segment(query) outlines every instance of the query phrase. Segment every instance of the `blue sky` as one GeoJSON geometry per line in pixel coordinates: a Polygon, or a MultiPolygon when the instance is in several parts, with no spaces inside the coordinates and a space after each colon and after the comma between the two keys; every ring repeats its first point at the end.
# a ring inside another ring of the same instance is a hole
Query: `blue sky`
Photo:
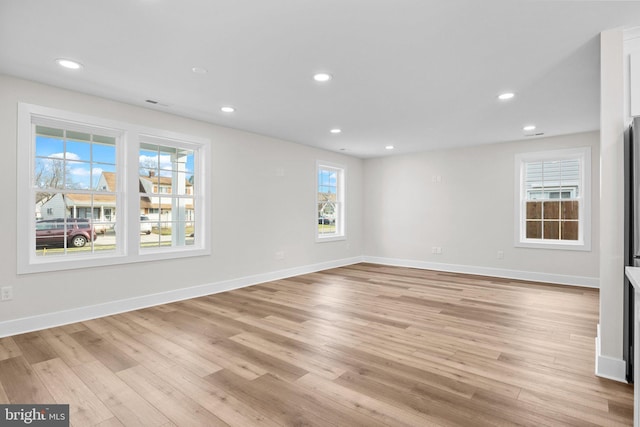
{"type": "Polygon", "coordinates": [[[336,193],[337,179],[337,172],[325,169],[320,169],[318,172],[318,192],[325,193],[336,193]]]}
{"type": "MultiPolygon", "coordinates": [[[[75,188],[88,189],[95,188],[102,172],[116,172],[116,149],[115,145],[104,144],[67,140],[65,154],[65,141],[60,138],[38,135],[36,139],[35,152],[37,159],[36,167],[48,167],[61,159],[65,159],[67,188],[75,188]]],[[[156,173],[162,176],[170,176],[172,167],[171,156],[167,154],[158,153],[158,151],[140,150],[140,166],[151,166],[155,169],[159,166],[156,173]]],[[[194,155],[187,156],[186,168],[188,172],[187,179],[193,174],[194,162],[194,155]]]]}

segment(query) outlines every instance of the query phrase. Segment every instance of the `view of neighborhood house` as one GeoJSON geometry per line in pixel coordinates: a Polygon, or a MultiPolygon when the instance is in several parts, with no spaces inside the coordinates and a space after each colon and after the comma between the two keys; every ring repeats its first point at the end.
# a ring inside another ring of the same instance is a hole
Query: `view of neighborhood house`
{"type": "Polygon", "coordinates": [[[338,169],[321,166],[318,168],[317,185],[318,183],[317,196],[318,222],[318,236],[336,235],[338,231],[338,226],[342,218],[339,218],[339,211],[340,213],[338,195],[339,188],[338,181],[338,169]]]}
{"type": "MultiPolygon", "coordinates": [[[[34,171],[36,231],[36,251],[38,255],[55,255],[111,250],[115,250],[118,243],[116,138],[41,126],[36,126],[36,159],[34,171]],[[79,237],[80,228],[89,228],[79,237]],[[92,238],[91,229],[97,236],[92,238]]],[[[138,181],[140,196],[140,223],[129,225],[129,229],[141,232],[140,247],[168,246],[179,246],[192,244],[195,235],[194,224],[193,170],[194,156],[192,151],[154,144],[142,144],[140,151],[139,177],[138,181]]]]}

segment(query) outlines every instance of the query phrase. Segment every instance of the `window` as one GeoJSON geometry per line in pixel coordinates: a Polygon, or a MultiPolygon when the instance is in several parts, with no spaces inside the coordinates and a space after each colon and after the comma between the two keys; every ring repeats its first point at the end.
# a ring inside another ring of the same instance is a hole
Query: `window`
{"type": "Polygon", "coordinates": [[[103,173],[116,174],[116,143],[121,137],[121,132],[115,129],[95,128],[57,121],[35,115],[31,120],[34,152],[30,191],[32,203],[29,211],[35,213],[36,223],[30,234],[35,233],[35,257],[76,257],[118,252],[116,241],[98,240],[96,232],[105,230],[114,226],[103,214],[105,206],[114,208],[118,205],[116,189],[105,189],[98,185],[103,173]],[[89,221],[74,221],[82,218],[89,221]]]}
{"type": "Polygon", "coordinates": [[[518,201],[516,231],[516,246],[561,249],[590,250],[590,175],[591,161],[589,148],[578,148],[516,155],[517,184],[516,199],[518,201]]]}
{"type": "Polygon", "coordinates": [[[202,184],[206,181],[208,154],[208,140],[125,124],[27,104],[19,104],[18,142],[19,182],[18,197],[18,273],[26,273],[209,254],[205,210],[208,205],[202,184]],[[142,222],[142,213],[156,212],[155,216],[142,222]],[[154,194],[153,186],[167,189],[163,194],[154,194]]]}
{"type": "Polygon", "coordinates": [[[345,232],[344,179],[345,172],[342,166],[318,162],[317,167],[316,197],[317,209],[317,241],[323,241],[336,240],[345,238],[345,232]]]}
{"type": "Polygon", "coordinates": [[[151,226],[151,232],[148,237],[141,240],[140,247],[180,246],[193,245],[195,237],[195,199],[190,193],[195,183],[194,178],[194,167],[195,153],[193,149],[183,147],[170,141],[157,139],[147,142],[145,137],[144,142],[140,144],[139,163],[140,173],[140,202],[141,212],[146,212],[151,226]],[[159,194],[154,192],[147,189],[160,188],[159,194]]]}

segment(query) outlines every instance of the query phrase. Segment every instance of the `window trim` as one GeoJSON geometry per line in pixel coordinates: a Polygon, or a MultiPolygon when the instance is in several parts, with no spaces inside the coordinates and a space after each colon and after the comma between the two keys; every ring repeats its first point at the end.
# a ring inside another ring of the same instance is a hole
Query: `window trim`
{"type": "Polygon", "coordinates": [[[211,255],[210,222],[211,202],[208,196],[210,173],[210,139],[182,134],[165,130],[136,125],[58,109],[25,103],[18,103],[17,150],[17,263],[17,274],[25,274],[150,261],[211,255]],[[40,123],[48,123],[59,127],[63,125],[74,130],[87,129],[94,133],[104,131],[119,138],[116,149],[116,171],[119,177],[116,183],[116,205],[118,209],[119,229],[125,232],[116,234],[116,251],[105,254],[79,254],[72,257],[36,257],[35,252],[35,215],[27,214],[33,211],[32,187],[35,152],[33,118],[40,123]],[[160,248],[151,251],[146,248],[140,248],[140,234],[128,230],[139,230],[140,224],[139,214],[140,210],[138,160],[141,138],[155,138],[160,141],[173,141],[198,151],[193,168],[199,183],[193,196],[197,202],[196,227],[197,231],[195,245],[160,248]]]}
{"type": "MultiPolygon", "coordinates": [[[[139,132],[136,146],[137,150],[136,159],[138,158],[141,143],[150,144],[157,144],[165,147],[184,148],[193,149],[194,153],[194,175],[198,170],[204,173],[197,178],[209,179],[204,177],[207,172],[210,168],[203,163],[204,157],[208,158],[208,154],[200,143],[193,141],[193,137],[189,137],[165,131],[162,137],[156,131],[155,135],[148,132],[139,132]]],[[[139,170],[139,165],[136,161],[135,168],[135,177],[136,183],[135,202],[131,201],[138,208],[130,214],[135,217],[135,221],[130,223],[136,223],[137,228],[135,233],[128,233],[127,236],[136,235],[135,243],[140,257],[155,259],[165,259],[156,257],[157,254],[167,253],[174,254],[178,252],[196,250],[189,246],[172,247],[167,246],[144,248],[140,248],[140,233],[138,232],[140,225],[140,193],[137,186],[140,177],[139,170]]],[[[190,195],[193,200],[195,205],[195,209],[194,213],[196,226],[196,239],[203,239],[198,235],[202,234],[199,230],[204,229],[208,230],[204,223],[206,212],[210,212],[204,192],[206,182],[198,183],[195,194],[190,195]],[[203,210],[198,208],[199,204],[206,204],[203,216],[203,210]]],[[[180,198],[174,194],[166,193],[171,198],[180,198]]],[[[193,245],[197,247],[199,242],[197,240],[193,245]]],[[[203,236],[206,238],[211,233],[207,233],[203,236]]],[[[159,192],[156,196],[161,196],[164,194],[159,192]]]]}
{"type": "Polygon", "coordinates": [[[316,242],[326,242],[346,240],[346,205],[345,201],[346,173],[346,166],[339,164],[317,160],[315,171],[314,209],[315,215],[315,236],[316,242]],[[319,185],[318,178],[319,172],[321,168],[335,170],[338,174],[338,182],[337,184],[338,198],[337,202],[339,207],[338,219],[336,222],[336,233],[328,235],[323,235],[319,234],[317,225],[318,221],[318,212],[317,208],[318,202],[318,191],[319,185]]]}
{"type": "Polygon", "coordinates": [[[514,247],[582,251],[591,251],[591,171],[592,167],[591,154],[591,147],[574,148],[524,153],[515,154],[515,165],[514,170],[515,174],[514,213],[515,224],[514,231],[514,247]],[[525,223],[525,196],[526,192],[524,184],[525,176],[525,170],[524,165],[528,162],[546,160],[563,160],[566,159],[580,159],[581,166],[579,208],[579,237],[577,241],[544,239],[527,239],[525,223]]]}

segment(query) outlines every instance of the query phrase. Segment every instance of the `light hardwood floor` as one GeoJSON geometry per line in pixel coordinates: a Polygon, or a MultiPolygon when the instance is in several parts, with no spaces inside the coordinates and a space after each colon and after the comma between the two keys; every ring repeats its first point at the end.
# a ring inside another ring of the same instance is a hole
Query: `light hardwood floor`
{"type": "Polygon", "coordinates": [[[74,426],[200,426],[230,425],[235,426],[482,426],[486,425],[569,426],[631,426],[633,387],[594,376],[594,340],[598,315],[598,290],[366,264],[358,264],[214,295],[16,336],[0,339],[0,403],[69,403],[74,426]]]}

